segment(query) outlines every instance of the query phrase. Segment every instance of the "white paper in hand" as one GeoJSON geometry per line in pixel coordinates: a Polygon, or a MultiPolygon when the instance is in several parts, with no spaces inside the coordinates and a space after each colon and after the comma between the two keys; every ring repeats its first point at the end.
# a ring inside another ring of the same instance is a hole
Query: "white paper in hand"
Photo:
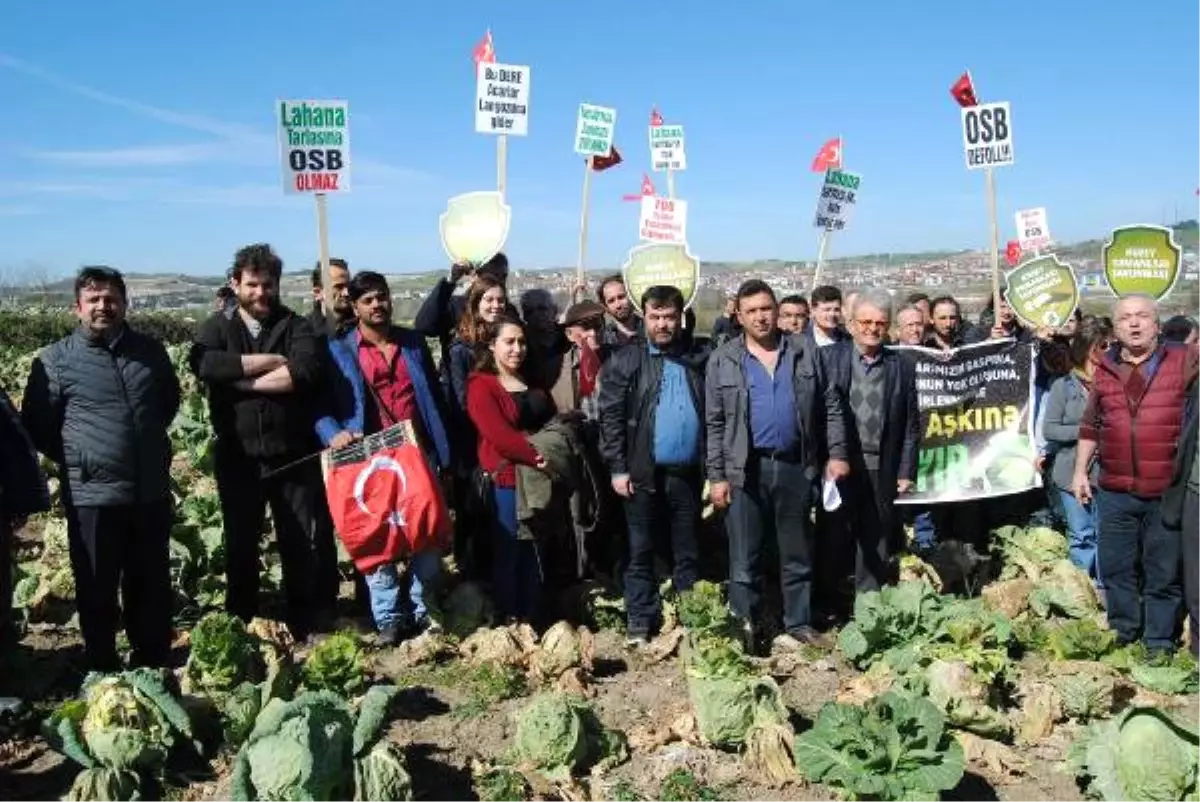
{"type": "Polygon", "coordinates": [[[826,477],[823,481],[822,494],[822,501],[824,509],[828,512],[835,511],[840,508],[842,501],[835,479],[834,481],[826,477]]]}

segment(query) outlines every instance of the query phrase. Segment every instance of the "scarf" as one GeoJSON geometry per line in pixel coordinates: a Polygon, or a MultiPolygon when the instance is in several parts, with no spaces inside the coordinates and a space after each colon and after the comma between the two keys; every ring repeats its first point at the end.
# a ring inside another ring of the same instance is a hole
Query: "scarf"
{"type": "Polygon", "coordinates": [[[601,360],[597,351],[586,344],[580,344],[579,349],[580,358],[579,365],[579,394],[581,398],[588,398],[595,392],[596,382],[601,365],[601,360]]]}

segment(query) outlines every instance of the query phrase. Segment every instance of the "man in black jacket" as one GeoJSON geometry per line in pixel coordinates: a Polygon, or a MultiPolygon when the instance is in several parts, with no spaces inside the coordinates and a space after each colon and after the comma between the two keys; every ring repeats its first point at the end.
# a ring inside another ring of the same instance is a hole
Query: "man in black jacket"
{"type": "Polygon", "coordinates": [[[327,335],[331,333],[335,336],[343,334],[356,324],[355,315],[348,296],[348,288],[351,275],[347,261],[340,258],[329,258],[333,303],[333,316],[332,325],[327,315],[324,294],[324,279],[319,261],[311,272],[311,283],[313,299],[312,308],[306,318],[318,335],[327,335]]]}
{"type": "Polygon", "coordinates": [[[1200,447],[1200,415],[1197,411],[1196,387],[1192,386],[1188,392],[1189,401],[1185,409],[1185,423],[1176,454],[1173,481],[1161,500],[1161,514],[1164,525],[1179,531],[1183,566],[1183,580],[1184,598],[1189,620],[1189,648],[1193,656],[1200,654],[1200,545],[1197,540],[1200,529],[1200,462],[1197,458],[1200,447]]]}
{"type": "Polygon", "coordinates": [[[189,357],[192,371],[207,387],[211,418],[216,435],[215,473],[224,516],[227,585],[226,608],[246,621],[258,614],[259,546],[266,505],[270,505],[283,571],[288,623],[297,639],[327,624],[334,610],[327,577],[337,556],[330,532],[315,523],[323,491],[318,460],[296,461],[320,449],[313,430],[326,357],[310,324],[278,301],[282,262],[267,244],[243,247],[234,257],[232,280],[238,299],[238,308],[209,318],[201,326],[189,357]]]}
{"type": "Polygon", "coordinates": [[[642,646],[662,620],[655,572],[656,544],[668,544],[673,562],[673,586],[678,593],[688,590],[698,578],[698,549],[696,535],[700,514],[702,486],[703,400],[703,357],[684,348],[682,326],[684,299],[675,287],[659,286],[649,288],[642,296],[646,340],[634,340],[611,357],[601,370],[598,408],[601,431],[601,453],[609,470],[614,491],[624,500],[629,536],[629,562],[624,576],[629,645],[642,646]]]}
{"type": "Polygon", "coordinates": [[[174,513],[170,486],[171,444],[167,431],[180,405],[180,388],[167,352],[160,342],[133,330],[126,324],[127,295],[123,275],[109,267],[86,267],[75,281],[75,310],[81,325],[71,334],[43,350],[33,365],[22,404],[23,421],[36,448],[62,467],[66,481],[62,484],[80,624],[89,666],[98,672],[119,670],[115,631],[123,616],[132,651],[134,666],[166,666],[170,652],[172,603],[169,566],[169,537],[174,513]],[[118,588],[124,609],[118,612],[118,588]]]}
{"type": "Polygon", "coordinates": [[[821,349],[803,335],[783,336],[777,329],[777,303],[771,287],[760,280],[749,280],[739,288],[736,300],[743,333],[718,348],[709,359],[706,380],[706,471],[714,508],[730,508],[726,521],[730,560],[730,607],[743,625],[748,650],[759,651],[762,631],[762,556],[774,539],[780,562],[784,631],[774,645],[793,650],[802,644],[826,646],[829,641],[812,627],[811,598],[815,574],[826,567],[815,564],[812,531],[809,518],[814,485],[825,473],[836,479],[848,472],[842,405],[824,378],[821,349]]]}
{"type": "Polygon", "coordinates": [[[830,384],[837,389],[844,406],[851,473],[839,482],[839,492],[848,516],[849,531],[856,544],[855,587],[857,593],[877,590],[893,578],[892,556],[900,540],[901,520],[894,503],[897,496],[910,490],[916,477],[921,429],[913,364],[882,345],[891,324],[891,298],[884,290],[870,290],[855,299],[849,327],[854,340],[840,342],[828,348],[827,363],[830,384]]]}

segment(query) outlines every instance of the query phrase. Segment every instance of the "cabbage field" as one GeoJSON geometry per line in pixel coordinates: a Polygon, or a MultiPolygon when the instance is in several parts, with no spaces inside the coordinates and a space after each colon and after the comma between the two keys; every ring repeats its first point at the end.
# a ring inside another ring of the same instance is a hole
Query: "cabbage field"
{"type": "MultiPolygon", "coordinates": [[[[613,589],[596,582],[574,589],[560,605],[574,613],[540,635],[526,626],[496,627],[485,593],[447,567],[436,612],[444,628],[383,651],[351,626],[314,644],[296,644],[284,626],[266,616],[247,625],[223,613],[221,511],[211,474],[211,440],[205,403],[182,362],[184,345],[170,346],[186,397],[172,431],[178,518],[172,533],[176,665],[172,671],[133,670],[105,677],[83,675],[64,522],[60,513],[37,516],[18,534],[16,604],[23,623],[21,646],[0,656],[0,694],[16,694],[24,703],[0,708],[0,799],[664,799],[1197,799],[1197,666],[1187,655],[1151,662],[1139,648],[1118,648],[1091,582],[1068,561],[1065,537],[1049,528],[996,529],[986,558],[956,543],[943,543],[923,560],[905,556],[899,585],[859,597],[833,648],[747,657],[734,636],[719,572],[684,595],[668,592],[663,633],[636,652],[624,646],[622,602],[613,589]]],[[[33,353],[0,353],[0,383],[18,400],[33,353]]],[[[262,554],[267,594],[278,588],[279,567],[269,543],[262,554]]],[[[718,520],[704,524],[705,554],[725,551],[718,520]]]]}

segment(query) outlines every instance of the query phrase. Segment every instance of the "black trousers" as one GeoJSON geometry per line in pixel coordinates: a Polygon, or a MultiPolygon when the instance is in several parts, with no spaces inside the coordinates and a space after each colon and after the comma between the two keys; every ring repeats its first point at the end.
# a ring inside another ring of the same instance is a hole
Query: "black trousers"
{"type": "Polygon", "coordinates": [[[174,514],[172,501],[168,496],[154,503],[116,506],[66,506],[70,555],[76,586],[76,599],[87,661],[91,670],[106,672],[120,669],[115,636],[122,617],[132,650],[131,665],[158,667],[168,665],[171,637],[172,602],[169,557],[169,537],[174,514]]]}
{"type": "Polygon", "coordinates": [[[893,504],[882,510],[880,502],[879,472],[858,465],[839,485],[839,490],[847,495],[842,502],[848,518],[850,534],[855,545],[855,592],[860,593],[879,590],[882,586],[894,582],[894,566],[892,558],[900,541],[900,519],[893,504]]]}
{"type": "Polygon", "coordinates": [[[725,521],[729,544],[730,577],[729,602],[734,615],[757,628],[762,628],[763,556],[773,541],[776,545],[783,603],[783,622],[785,631],[793,633],[811,625],[811,599],[814,574],[812,534],[809,519],[810,499],[812,484],[804,464],[780,461],[765,457],[750,455],[743,487],[732,487],[730,505],[725,521]]]}
{"type": "Polygon", "coordinates": [[[319,463],[309,461],[270,476],[263,475],[272,468],[267,463],[238,456],[219,455],[215,464],[215,473],[224,516],[224,537],[227,583],[226,610],[248,622],[259,613],[260,547],[266,508],[270,507],[282,567],[287,623],[297,638],[306,637],[319,617],[333,615],[336,595],[332,595],[331,571],[336,571],[336,551],[331,527],[321,525],[319,508],[324,502],[319,463]]]}
{"type": "Polygon", "coordinates": [[[13,602],[14,584],[13,580],[14,562],[13,550],[14,546],[13,530],[11,521],[0,500],[0,648],[7,648],[14,639],[15,631],[15,622],[13,616],[13,602]]]}
{"type": "Polygon", "coordinates": [[[702,482],[699,469],[678,471],[657,468],[654,488],[639,487],[624,503],[628,526],[629,560],[624,575],[628,630],[631,634],[648,635],[661,623],[661,602],[657,583],[656,557],[660,557],[672,567],[672,582],[676,593],[688,590],[697,582],[699,557],[696,536],[701,510],[702,482]]]}

